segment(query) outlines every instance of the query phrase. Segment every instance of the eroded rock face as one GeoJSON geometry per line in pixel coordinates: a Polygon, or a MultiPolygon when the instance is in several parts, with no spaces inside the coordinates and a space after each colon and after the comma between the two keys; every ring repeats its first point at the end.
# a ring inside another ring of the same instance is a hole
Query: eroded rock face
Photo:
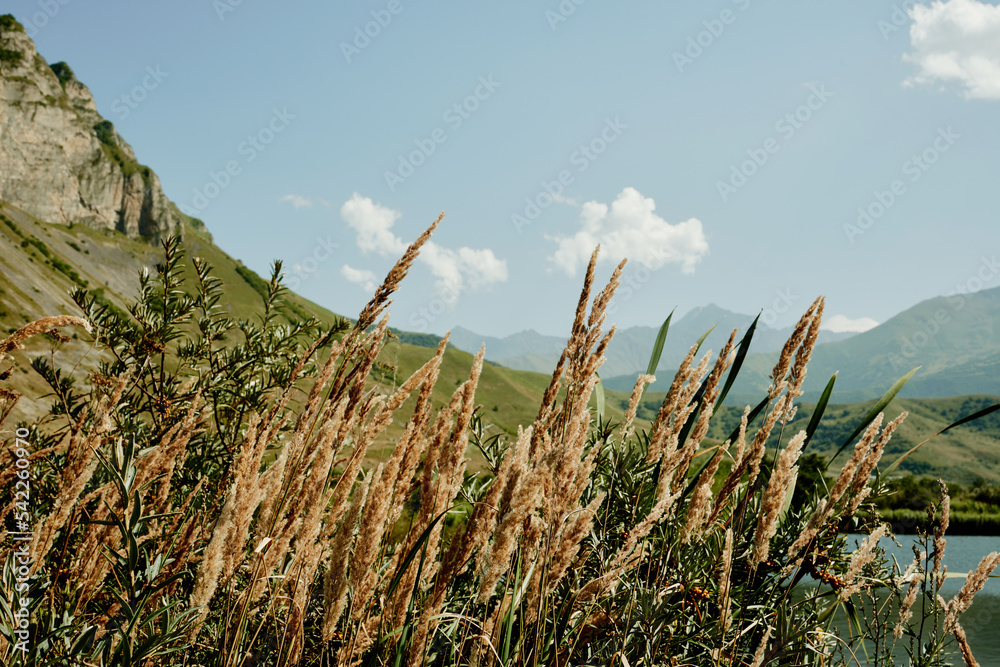
{"type": "Polygon", "coordinates": [[[82,224],[101,229],[116,229],[133,238],[145,237],[154,240],[180,232],[180,215],[163,193],[157,175],[137,162],[132,148],[114,131],[113,126],[99,115],[91,92],[74,77],[69,67],[61,63],[50,67],[35,49],[35,45],[19,25],[0,16],[0,197],[45,222],[82,224]]]}

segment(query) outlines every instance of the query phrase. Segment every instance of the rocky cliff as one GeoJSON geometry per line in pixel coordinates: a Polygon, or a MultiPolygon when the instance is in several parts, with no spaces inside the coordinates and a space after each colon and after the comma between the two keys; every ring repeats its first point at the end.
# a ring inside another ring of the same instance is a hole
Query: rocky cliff
{"type": "Polygon", "coordinates": [[[18,22],[8,15],[0,17],[0,198],[45,221],[66,224],[77,223],[104,230],[117,229],[132,238],[157,239],[180,232],[182,215],[163,193],[157,175],[137,161],[132,148],[119,136],[110,122],[101,118],[89,89],[77,80],[66,63],[47,64],[18,22]]]}

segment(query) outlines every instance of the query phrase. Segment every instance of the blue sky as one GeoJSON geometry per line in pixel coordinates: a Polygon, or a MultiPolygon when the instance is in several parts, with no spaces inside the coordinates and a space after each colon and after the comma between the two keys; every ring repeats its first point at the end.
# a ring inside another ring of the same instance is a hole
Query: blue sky
{"type": "Polygon", "coordinates": [[[528,328],[562,336],[569,328],[586,258],[595,242],[602,242],[601,280],[623,255],[632,258],[613,318],[620,326],[655,325],[675,306],[679,313],[710,302],[745,314],[761,311],[776,326],[788,324],[819,294],[827,295],[827,322],[863,329],[931,296],[1000,285],[994,258],[998,248],[997,185],[1000,180],[1000,8],[975,1],[810,3],[715,0],[702,3],[510,0],[503,3],[403,0],[346,3],[179,0],[169,3],[46,1],[3,3],[27,28],[47,61],[67,61],[143,162],[155,168],[169,197],[205,221],[221,247],[263,275],[279,257],[295,290],[337,312],[355,315],[402,248],[443,210],[448,213],[431,246],[393,302],[393,326],[439,334],[456,325],[498,336],[528,328]]]}

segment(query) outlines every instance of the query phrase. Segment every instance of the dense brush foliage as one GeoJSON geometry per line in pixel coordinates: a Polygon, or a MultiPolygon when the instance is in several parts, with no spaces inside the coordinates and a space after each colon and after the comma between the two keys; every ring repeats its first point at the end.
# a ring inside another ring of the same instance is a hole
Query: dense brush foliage
{"type": "MultiPolygon", "coordinates": [[[[891,665],[907,654],[914,665],[937,665],[951,651],[971,662],[960,616],[1000,559],[989,555],[953,601],[939,598],[948,498],[935,508],[926,550],[903,572],[877,545],[887,532],[874,503],[885,493],[881,452],[904,415],[884,425],[881,413],[899,387],[895,387],[846,442],[839,474],[823,458],[803,454],[822,417],[833,380],[805,431],[790,434],[782,428],[792,419],[822,315],[822,299],[810,306],[782,353],[768,395],[747,411],[724,443],[706,438],[710,421],[740,369],[754,328],[713,357],[694,344],[649,428],[638,428],[634,415],[651,376],[640,377],[623,424],[606,421],[597,373],[612,332],[601,328],[622,267],[594,294],[595,259],[591,261],[569,340],[535,419],[512,438],[490,435],[474,403],[482,352],[448,404],[435,409],[430,398],[446,347],[446,338],[426,364],[398,386],[380,379],[378,358],[388,335],[385,307],[434,225],[410,247],[356,321],[325,330],[284,307],[277,265],[256,321],[235,320],[219,305],[224,289],[205,262],[184,258],[172,241],[155,275],[141,275],[138,296],[125,312],[80,289],[74,297],[86,317],[39,319],[0,343],[0,356],[36,333],[51,336],[53,353],[31,361],[52,389],[52,412],[37,424],[2,424],[5,539],[0,554],[0,660],[7,665],[629,665],[845,665],[864,650],[871,664],[891,665]],[[84,378],[57,360],[61,326],[90,327],[101,369],[84,378]],[[368,466],[368,451],[394,419],[407,420],[387,459],[368,466]],[[856,631],[842,637],[831,623],[837,609],[857,619],[856,631]],[[466,470],[468,447],[478,447],[487,463],[484,473],[466,470]],[[860,548],[848,543],[847,531],[870,534],[860,548]],[[15,482],[27,478],[31,496],[14,495],[15,482]]],[[[0,416],[6,421],[18,395],[0,388],[0,416]]]]}

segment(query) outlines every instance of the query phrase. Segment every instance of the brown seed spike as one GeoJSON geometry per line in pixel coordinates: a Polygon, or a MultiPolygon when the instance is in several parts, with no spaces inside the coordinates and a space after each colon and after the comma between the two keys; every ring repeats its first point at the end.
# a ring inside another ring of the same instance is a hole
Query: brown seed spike
{"type": "Polygon", "coordinates": [[[83,327],[88,333],[93,331],[90,322],[82,318],[73,316],[53,316],[36,320],[22,327],[0,342],[0,359],[7,352],[22,347],[23,341],[38,334],[47,332],[57,327],[70,326],[70,325],[83,327]]]}
{"type": "Polygon", "coordinates": [[[363,332],[379,317],[389,302],[389,297],[397,290],[400,283],[408,272],[413,262],[419,254],[421,248],[430,238],[445,215],[443,210],[436,220],[411,244],[389,272],[383,282],[377,289],[373,297],[361,312],[354,329],[355,332],[363,332]]]}

